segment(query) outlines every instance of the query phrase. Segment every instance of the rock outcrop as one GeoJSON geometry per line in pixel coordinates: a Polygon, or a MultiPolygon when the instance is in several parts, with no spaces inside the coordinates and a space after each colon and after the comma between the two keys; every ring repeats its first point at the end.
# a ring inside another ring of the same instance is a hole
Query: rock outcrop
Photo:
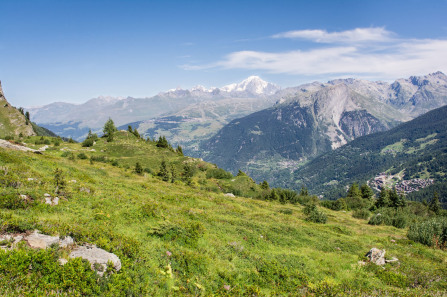
{"type": "Polygon", "coordinates": [[[68,258],[75,258],[80,257],[89,261],[93,270],[97,271],[98,274],[102,276],[107,269],[107,265],[109,261],[112,263],[115,270],[118,271],[121,269],[121,263],[119,258],[114,254],[106,251],[102,249],[98,248],[94,245],[87,245],[83,246],[80,246],[73,249],[68,258]]]}
{"type": "Polygon", "coordinates": [[[37,230],[36,230],[31,234],[24,238],[28,243],[31,248],[40,249],[45,249],[55,244],[58,244],[59,246],[64,248],[70,246],[74,244],[74,239],[69,236],[65,237],[62,239],[58,236],[53,236],[42,234],[37,230]]]}
{"type": "Polygon", "coordinates": [[[366,256],[369,260],[371,262],[377,265],[381,265],[380,266],[385,264],[385,250],[381,250],[376,248],[372,248],[366,255],[366,256]]]}
{"type": "MultiPolygon", "coordinates": [[[[118,256],[115,255],[93,245],[88,244],[80,246],[76,246],[74,240],[69,236],[63,237],[41,234],[39,230],[36,230],[29,235],[23,234],[6,234],[0,235],[0,248],[11,250],[15,248],[19,242],[24,241],[33,249],[46,249],[56,244],[61,248],[66,248],[71,250],[68,257],[71,258],[77,258],[79,257],[88,261],[91,265],[91,269],[97,272],[101,277],[107,269],[109,263],[112,263],[114,269],[118,272],[121,268],[121,262],[118,256]]],[[[61,265],[65,265],[69,260],[60,257],[59,262],[61,265]]]]}

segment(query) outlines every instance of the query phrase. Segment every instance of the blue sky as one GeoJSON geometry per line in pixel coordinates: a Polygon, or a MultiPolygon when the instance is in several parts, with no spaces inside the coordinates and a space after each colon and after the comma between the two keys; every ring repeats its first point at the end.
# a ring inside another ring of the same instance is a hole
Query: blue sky
{"type": "Polygon", "coordinates": [[[439,71],[447,72],[447,0],[365,1],[297,1],[249,1],[216,1],[210,0],[166,1],[32,0],[0,0],[0,78],[7,99],[15,106],[35,106],[57,101],[80,103],[101,95],[147,97],[175,87],[189,88],[198,84],[218,87],[241,80],[251,75],[257,75],[282,87],[293,86],[316,80],[323,81],[339,77],[351,77],[378,80],[388,80],[439,71]]]}

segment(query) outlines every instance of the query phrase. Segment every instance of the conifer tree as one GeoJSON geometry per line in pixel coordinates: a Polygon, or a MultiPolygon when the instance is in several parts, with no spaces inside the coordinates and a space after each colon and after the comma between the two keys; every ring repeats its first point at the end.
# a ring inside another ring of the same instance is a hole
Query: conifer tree
{"type": "Polygon", "coordinates": [[[174,183],[177,177],[176,169],[174,165],[172,163],[171,165],[171,169],[170,167],[171,175],[171,183],[174,183]]]}
{"type": "Polygon", "coordinates": [[[178,145],[176,151],[180,156],[184,156],[182,148],[180,145],[178,145]]]}
{"type": "Polygon", "coordinates": [[[306,196],[310,195],[308,193],[308,189],[305,187],[303,185],[300,192],[300,196],[306,196]]]}
{"type": "Polygon", "coordinates": [[[266,190],[268,190],[270,188],[268,183],[265,179],[260,185],[261,189],[266,190]]]}
{"type": "Polygon", "coordinates": [[[135,167],[135,172],[140,175],[143,173],[143,169],[140,163],[138,162],[136,162],[135,167]]]}
{"type": "Polygon", "coordinates": [[[376,207],[379,208],[383,207],[387,207],[390,205],[389,194],[387,189],[386,188],[382,188],[378,198],[376,202],[376,207]]]}
{"type": "Polygon", "coordinates": [[[432,211],[436,214],[439,214],[441,207],[439,199],[439,196],[437,192],[434,192],[434,193],[433,197],[428,206],[430,208],[428,209],[432,211]]]}
{"type": "Polygon", "coordinates": [[[109,142],[113,141],[113,136],[114,134],[117,130],[113,121],[110,117],[109,119],[105,124],[103,128],[104,135],[107,137],[107,141],[109,142]]]}
{"type": "Polygon", "coordinates": [[[159,174],[158,175],[163,178],[161,179],[164,181],[169,181],[169,173],[167,167],[166,161],[164,159],[161,163],[160,168],[159,174]]]}
{"type": "Polygon", "coordinates": [[[353,198],[356,197],[362,197],[362,193],[359,188],[357,183],[353,183],[349,189],[347,195],[347,197],[353,198]]]}
{"type": "Polygon", "coordinates": [[[374,194],[373,190],[366,184],[363,184],[360,189],[362,198],[366,199],[371,200],[374,194]]]}

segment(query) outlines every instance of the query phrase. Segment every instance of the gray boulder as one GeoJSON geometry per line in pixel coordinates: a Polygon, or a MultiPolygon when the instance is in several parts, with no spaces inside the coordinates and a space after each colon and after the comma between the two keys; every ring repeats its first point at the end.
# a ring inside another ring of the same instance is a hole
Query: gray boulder
{"type": "Polygon", "coordinates": [[[376,248],[372,248],[366,255],[366,256],[370,261],[371,262],[377,265],[381,265],[380,266],[385,264],[385,250],[380,250],[376,248]]]}
{"type": "Polygon", "coordinates": [[[49,247],[54,244],[59,244],[60,247],[66,247],[74,244],[74,242],[72,238],[68,236],[63,239],[57,236],[53,236],[42,234],[37,230],[36,230],[31,234],[29,235],[24,238],[28,243],[31,248],[36,248],[45,249],[49,247]]]}
{"type": "Polygon", "coordinates": [[[98,274],[102,276],[104,272],[105,272],[107,268],[107,264],[109,261],[113,263],[113,266],[117,272],[121,269],[121,263],[119,258],[114,254],[106,251],[102,249],[98,248],[94,245],[88,245],[84,246],[80,246],[73,249],[68,258],[75,258],[80,257],[89,261],[93,270],[97,271],[98,274]]]}

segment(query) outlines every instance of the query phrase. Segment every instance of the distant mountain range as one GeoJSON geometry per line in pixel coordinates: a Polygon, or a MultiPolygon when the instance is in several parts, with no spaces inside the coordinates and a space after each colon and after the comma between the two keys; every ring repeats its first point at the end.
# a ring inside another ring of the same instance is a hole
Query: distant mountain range
{"type": "Polygon", "coordinates": [[[182,145],[186,154],[205,159],[233,172],[242,169],[258,181],[266,179],[274,186],[287,186],[294,177],[295,171],[314,158],[344,145],[361,136],[388,130],[431,110],[447,104],[447,76],[440,71],[424,76],[413,76],[407,79],[399,79],[392,83],[352,79],[337,79],[325,83],[315,82],[294,87],[282,89],[255,76],[250,77],[241,82],[218,88],[207,89],[201,85],[188,90],[176,88],[149,98],[122,98],[102,97],[90,100],[83,104],[54,103],[41,107],[28,109],[34,121],[62,136],[83,140],[89,129],[100,132],[105,121],[110,117],[124,130],[129,124],[143,135],[155,138],[164,134],[173,145],[182,145]]]}
{"type": "MultiPolygon", "coordinates": [[[[223,118],[228,117],[232,119],[266,107],[273,105],[274,101],[268,97],[279,90],[278,86],[264,81],[253,75],[240,83],[228,85],[221,88],[214,88],[208,89],[198,86],[188,90],[176,88],[149,98],[130,98],[98,97],[81,104],[75,104],[59,102],[53,103],[40,107],[32,107],[25,109],[30,112],[32,120],[62,136],[75,138],[82,141],[90,128],[94,130],[100,129],[110,116],[117,125],[150,120],[165,116],[173,116],[180,112],[180,116],[188,117],[190,114],[189,110],[198,109],[201,121],[208,116],[223,118]],[[183,114],[181,110],[187,110],[183,114]]],[[[229,122],[223,119],[223,123],[218,126],[219,128],[229,122]]]]}
{"type": "Polygon", "coordinates": [[[341,146],[358,137],[390,129],[399,123],[407,121],[430,110],[447,104],[447,76],[439,71],[429,75],[398,80],[392,83],[376,82],[354,79],[340,79],[322,83],[317,82],[279,91],[274,96],[280,99],[275,106],[232,121],[209,140],[202,143],[201,149],[203,158],[233,172],[242,169],[259,181],[265,178],[276,186],[286,186],[293,177],[293,171],[317,156],[341,146]]]}

